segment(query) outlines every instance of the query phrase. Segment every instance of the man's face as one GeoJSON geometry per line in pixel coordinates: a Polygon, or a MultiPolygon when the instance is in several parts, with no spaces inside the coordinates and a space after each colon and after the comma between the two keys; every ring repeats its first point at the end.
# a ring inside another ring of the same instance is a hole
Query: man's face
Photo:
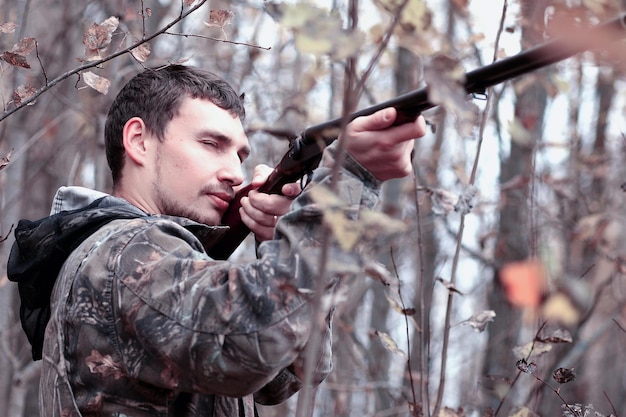
{"type": "Polygon", "coordinates": [[[161,214],[185,217],[204,224],[213,225],[219,224],[223,215],[234,195],[235,189],[243,183],[244,178],[241,164],[250,153],[249,143],[240,120],[214,104],[207,100],[185,98],[177,114],[166,127],[163,142],[158,145],[152,186],[153,198],[161,214]]]}

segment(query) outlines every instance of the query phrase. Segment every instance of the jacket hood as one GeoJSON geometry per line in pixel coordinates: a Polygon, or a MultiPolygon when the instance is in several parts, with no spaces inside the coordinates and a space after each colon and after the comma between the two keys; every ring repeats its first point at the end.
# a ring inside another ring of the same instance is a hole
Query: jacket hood
{"type": "Polygon", "coordinates": [[[57,193],[54,200],[51,216],[36,221],[20,220],[15,231],[15,242],[12,247],[8,261],[7,274],[11,281],[17,282],[21,301],[20,316],[23,328],[32,346],[33,360],[41,359],[45,328],[50,316],[50,296],[60,269],[70,254],[87,238],[105,224],[117,219],[131,219],[148,215],[124,200],[109,195],[78,187],[62,187],[57,193]]]}

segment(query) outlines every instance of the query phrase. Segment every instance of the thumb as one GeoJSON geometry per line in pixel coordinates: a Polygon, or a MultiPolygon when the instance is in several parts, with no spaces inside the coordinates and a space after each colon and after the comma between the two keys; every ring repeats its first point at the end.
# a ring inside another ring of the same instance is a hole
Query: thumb
{"type": "Polygon", "coordinates": [[[394,107],[389,107],[378,111],[370,115],[358,118],[353,121],[355,130],[360,131],[376,131],[385,129],[391,126],[395,120],[397,115],[397,111],[394,107]]]}

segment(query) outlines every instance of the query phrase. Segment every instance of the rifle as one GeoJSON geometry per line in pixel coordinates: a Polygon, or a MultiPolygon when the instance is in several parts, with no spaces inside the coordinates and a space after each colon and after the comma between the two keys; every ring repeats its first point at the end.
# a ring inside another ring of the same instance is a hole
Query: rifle
{"type": "MultiPolygon", "coordinates": [[[[340,132],[340,128],[357,117],[369,115],[388,107],[395,107],[398,111],[397,124],[415,120],[420,113],[435,106],[429,99],[428,87],[424,87],[348,115],[307,128],[296,137],[291,139],[289,149],[274,169],[265,184],[257,190],[272,194],[279,194],[283,185],[297,181],[313,171],[319,164],[324,149],[334,141],[340,132]]],[[[485,95],[488,88],[555,63],[582,52],[596,48],[600,40],[603,46],[605,39],[616,40],[626,36],[626,13],[568,38],[558,38],[466,73],[464,79],[464,90],[469,96],[485,95]]],[[[215,259],[227,259],[248,235],[250,231],[239,218],[240,199],[250,191],[251,187],[247,186],[239,191],[222,219],[222,224],[230,226],[228,234],[209,251],[209,255],[215,259]]]]}

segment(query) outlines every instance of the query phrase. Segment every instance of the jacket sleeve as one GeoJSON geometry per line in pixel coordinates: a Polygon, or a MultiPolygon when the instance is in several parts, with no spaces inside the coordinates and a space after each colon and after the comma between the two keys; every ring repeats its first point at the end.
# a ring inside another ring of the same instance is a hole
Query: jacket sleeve
{"type": "MultiPolygon", "coordinates": [[[[303,368],[301,355],[312,331],[312,311],[310,300],[316,280],[323,279],[329,298],[341,277],[358,275],[364,262],[359,250],[344,250],[333,240],[324,278],[319,276],[321,245],[324,229],[322,225],[323,212],[311,196],[310,186],[295,200],[290,212],[280,219],[274,239],[259,245],[260,259],[248,264],[237,264],[209,259],[199,242],[188,230],[166,219],[153,221],[149,227],[142,228],[125,243],[111,266],[116,276],[113,292],[118,304],[115,344],[128,372],[138,379],[162,387],[236,397],[256,393],[257,402],[269,403],[282,401],[300,388],[303,368]]],[[[353,160],[347,159],[339,184],[339,196],[345,205],[343,209],[348,217],[356,219],[362,207],[370,208],[376,202],[379,183],[353,160]]],[[[332,367],[330,318],[327,320],[313,383],[320,383],[332,367]]],[[[333,158],[331,149],[314,175],[312,185],[329,184],[333,158]]]]}

